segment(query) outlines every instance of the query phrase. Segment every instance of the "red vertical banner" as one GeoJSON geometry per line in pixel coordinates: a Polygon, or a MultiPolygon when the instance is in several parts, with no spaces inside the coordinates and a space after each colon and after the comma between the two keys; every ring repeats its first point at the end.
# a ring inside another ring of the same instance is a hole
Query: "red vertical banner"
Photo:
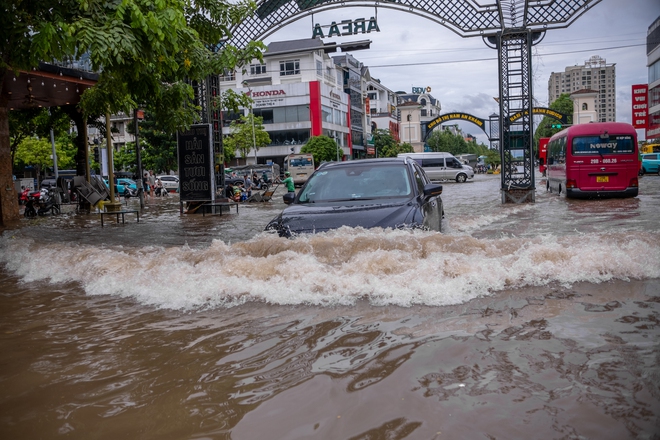
{"type": "Polygon", "coordinates": [[[347,116],[347,126],[349,130],[348,134],[347,135],[347,144],[349,148],[349,158],[353,158],[352,137],[351,122],[350,103],[351,101],[350,94],[347,94],[348,110],[346,114],[347,116]]]}
{"type": "Polygon", "coordinates": [[[648,84],[638,84],[636,85],[632,85],[632,124],[634,128],[645,129],[648,127],[648,84]]]}
{"type": "Polygon", "coordinates": [[[322,126],[321,95],[320,83],[317,81],[312,81],[309,83],[310,93],[310,109],[311,131],[311,137],[323,135],[322,126]]]}

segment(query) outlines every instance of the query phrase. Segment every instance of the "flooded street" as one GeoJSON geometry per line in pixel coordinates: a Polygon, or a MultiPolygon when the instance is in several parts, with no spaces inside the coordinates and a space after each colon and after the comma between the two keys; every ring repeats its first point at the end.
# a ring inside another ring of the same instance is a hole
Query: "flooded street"
{"type": "Polygon", "coordinates": [[[149,201],[138,222],[127,216],[124,226],[111,220],[101,229],[99,215],[78,215],[71,206],[61,216],[21,220],[21,228],[5,231],[0,238],[0,350],[0,437],[8,439],[396,439],[531,438],[554,439],[660,439],[660,176],[640,177],[640,195],[632,200],[569,200],[545,193],[545,182],[537,180],[536,204],[501,205],[499,176],[479,175],[466,184],[445,183],[443,233],[346,229],[288,240],[262,232],[265,224],[283,208],[280,191],[272,203],[242,204],[236,215],[180,215],[177,195],[149,201]]]}

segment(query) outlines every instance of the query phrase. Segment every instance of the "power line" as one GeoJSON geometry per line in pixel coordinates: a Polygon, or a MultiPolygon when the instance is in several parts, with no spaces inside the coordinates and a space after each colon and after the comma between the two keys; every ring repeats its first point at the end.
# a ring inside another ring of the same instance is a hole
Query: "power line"
{"type": "MultiPolygon", "coordinates": [[[[467,60],[456,60],[442,61],[428,62],[428,61],[416,63],[394,64],[372,65],[367,66],[371,68],[408,67],[411,66],[423,66],[447,64],[453,64],[477,62],[488,61],[497,61],[498,57],[489,57],[487,58],[479,58],[467,60]]],[[[578,50],[540,54],[534,55],[544,57],[579,53],[612,50],[630,48],[635,47],[646,46],[645,42],[644,44],[637,44],[618,46],[613,46],[601,48],[594,48],[578,50]]]]}

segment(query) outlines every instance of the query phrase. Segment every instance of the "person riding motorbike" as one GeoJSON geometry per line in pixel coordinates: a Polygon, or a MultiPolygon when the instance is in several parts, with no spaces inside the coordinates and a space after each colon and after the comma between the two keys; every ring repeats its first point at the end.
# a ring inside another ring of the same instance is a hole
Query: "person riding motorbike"
{"type": "Polygon", "coordinates": [[[155,189],[155,195],[158,196],[167,196],[168,194],[167,190],[163,187],[162,181],[159,179],[156,180],[155,189]]]}

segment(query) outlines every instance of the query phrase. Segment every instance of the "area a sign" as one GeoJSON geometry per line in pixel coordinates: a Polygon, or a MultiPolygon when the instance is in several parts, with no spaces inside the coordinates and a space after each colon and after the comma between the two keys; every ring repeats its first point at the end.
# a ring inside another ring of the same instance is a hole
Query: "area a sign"
{"type": "Polygon", "coordinates": [[[314,26],[312,38],[320,37],[321,38],[337,36],[343,36],[356,35],[360,33],[380,32],[377,22],[376,17],[372,17],[368,20],[361,18],[353,20],[342,20],[339,24],[334,21],[329,25],[323,26],[317,23],[314,26]],[[328,28],[328,35],[324,34],[324,27],[328,28]]]}

